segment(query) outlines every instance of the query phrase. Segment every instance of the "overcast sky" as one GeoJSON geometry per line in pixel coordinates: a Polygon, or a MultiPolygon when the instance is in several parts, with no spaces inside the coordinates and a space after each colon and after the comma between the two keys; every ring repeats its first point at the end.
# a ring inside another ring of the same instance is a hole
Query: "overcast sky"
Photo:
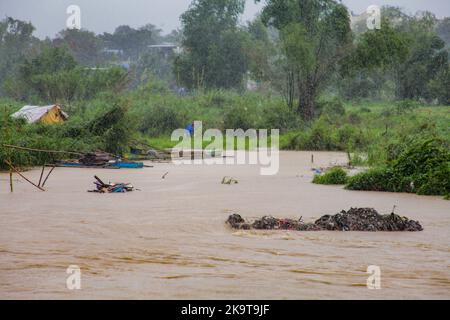
{"type": "MultiPolygon", "coordinates": [[[[52,37],[59,31],[65,28],[68,16],[66,12],[67,7],[72,4],[78,5],[81,9],[81,23],[83,28],[99,33],[112,32],[117,26],[125,24],[136,27],[151,23],[161,28],[166,33],[180,26],[179,17],[188,7],[192,0],[0,0],[0,17],[11,16],[22,20],[31,21],[36,28],[35,35],[41,38],[48,36],[52,37]]],[[[387,4],[403,7],[409,14],[421,10],[427,10],[433,12],[440,18],[450,15],[450,0],[342,0],[351,10],[358,14],[366,10],[369,5],[383,5],[387,4]]],[[[255,4],[253,0],[247,0],[243,21],[251,20],[261,9],[261,4],[255,4]]]]}

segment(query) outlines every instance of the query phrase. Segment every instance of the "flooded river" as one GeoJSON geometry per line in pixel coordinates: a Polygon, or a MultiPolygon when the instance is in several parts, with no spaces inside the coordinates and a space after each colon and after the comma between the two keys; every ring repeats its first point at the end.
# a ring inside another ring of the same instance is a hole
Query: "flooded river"
{"type": "MultiPolygon", "coordinates": [[[[8,174],[0,173],[0,299],[109,299],[246,299],[250,298],[273,299],[375,299],[450,298],[450,202],[438,197],[428,197],[406,194],[348,191],[339,186],[321,186],[312,184],[311,152],[281,152],[280,172],[273,176],[260,176],[258,167],[253,165],[177,166],[166,163],[155,163],[154,168],[110,170],[56,168],[46,185],[47,192],[42,192],[15,176],[15,193],[9,194],[8,174]],[[397,213],[421,222],[425,230],[421,232],[405,233],[254,231],[233,231],[224,224],[229,214],[238,213],[247,219],[269,215],[302,219],[308,222],[324,214],[333,214],[351,207],[373,207],[381,213],[389,213],[395,204],[397,213]],[[95,194],[85,192],[92,187],[95,174],[104,180],[130,182],[141,191],[125,194],[95,194]],[[66,270],[70,264],[81,267],[81,290],[66,289],[66,270]],[[368,265],[380,266],[381,272],[381,290],[369,290],[366,286],[368,265]],[[240,182],[235,185],[224,185],[220,183],[224,176],[232,176],[240,182]]],[[[315,167],[346,162],[346,154],[314,152],[315,167]]],[[[39,179],[40,169],[24,173],[35,181],[39,179]]]]}

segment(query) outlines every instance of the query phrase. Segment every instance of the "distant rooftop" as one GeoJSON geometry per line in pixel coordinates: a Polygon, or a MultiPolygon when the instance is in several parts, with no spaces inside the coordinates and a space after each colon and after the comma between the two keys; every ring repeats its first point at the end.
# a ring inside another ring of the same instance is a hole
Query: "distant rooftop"
{"type": "Polygon", "coordinates": [[[149,45],[148,48],[177,48],[178,46],[178,45],[170,43],[164,43],[160,44],[154,45],[149,45]]]}

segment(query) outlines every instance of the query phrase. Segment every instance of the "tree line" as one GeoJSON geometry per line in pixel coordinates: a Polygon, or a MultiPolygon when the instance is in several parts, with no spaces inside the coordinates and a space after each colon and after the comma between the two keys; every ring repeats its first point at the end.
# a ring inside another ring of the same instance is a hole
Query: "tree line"
{"type": "Polygon", "coordinates": [[[336,0],[267,0],[260,14],[252,21],[245,23],[241,21],[245,5],[245,0],[193,0],[187,11],[180,16],[181,28],[165,36],[156,26],[149,24],[137,29],[127,26],[120,26],[112,33],[96,34],[87,30],[63,30],[53,39],[40,40],[33,36],[33,24],[8,17],[0,22],[0,94],[20,100],[69,101],[91,98],[102,90],[118,92],[138,87],[155,78],[165,81],[168,87],[185,89],[189,91],[218,89],[243,91],[249,80],[256,82],[258,90],[281,95],[290,109],[308,122],[320,113],[318,98],[328,94],[342,99],[415,100],[429,103],[450,104],[450,71],[449,66],[450,18],[438,20],[432,13],[424,12],[412,16],[395,7],[383,7],[381,13],[381,29],[369,30],[364,29],[365,21],[353,22],[348,8],[336,0]],[[181,47],[182,51],[169,54],[149,50],[149,46],[169,42],[181,47]]]}

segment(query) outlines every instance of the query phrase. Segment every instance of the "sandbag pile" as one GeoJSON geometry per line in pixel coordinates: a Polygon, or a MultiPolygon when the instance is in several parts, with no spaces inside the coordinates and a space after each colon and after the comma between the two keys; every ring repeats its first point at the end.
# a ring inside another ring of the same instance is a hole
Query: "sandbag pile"
{"type": "Polygon", "coordinates": [[[343,210],[339,213],[334,215],[324,215],[313,223],[304,223],[301,217],[299,220],[289,219],[280,219],[269,216],[263,217],[252,222],[245,221],[240,215],[236,214],[230,215],[227,222],[232,228],[246,230],[252,229],[261,230],[285,230],[308,231],[322,231],[326,230],[333,231],[420,231],[424,230],[419,222],[398,215],[393,213],[385,215],[380,215],[374,208],[352,208],[347,211],[343,210]]]}

